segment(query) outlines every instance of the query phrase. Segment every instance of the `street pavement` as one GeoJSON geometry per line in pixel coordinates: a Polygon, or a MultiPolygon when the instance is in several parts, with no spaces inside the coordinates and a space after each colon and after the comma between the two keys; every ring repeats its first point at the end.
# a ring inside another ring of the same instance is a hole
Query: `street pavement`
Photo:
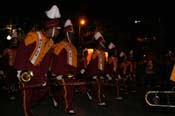
{"type": "MultiPolygon", "coordinates": [[[[143,86],[138,85],[137,88],[137,92],[135,93],[123,94],[124,98],[122,101],[121,101],[114,99],[114,88],[109,87],[107,88],[106,97],[107,106],[98,106],[88,99],[87,96],[81,93],[75,93],[74,100],[74,108],[76,112],[76,116],[174,116],[174,109],[170,109],[166,110],[161,108],[162,109],[157,108],[152,110],[149,110],[153,108],[151,108],[146,105],[145,104],[144,97],[146,90],[143,86]]],[[[71,115],[65,114],[63,106],[63,104],[61,104],[56,108],[54,107],[51,99],[50,96],[46,96],[42,101],[34,106],[33,109],[35,116],[67,116],[71,115]]],[[[19,116],[23,116],[22,113],[21,108],[20,95],[17,95],[17,99],[13,101],[10,101],[7,96],[4,90],[1,89],[0,94],[0,116],[14,116],[12,115],[19,116]]]]}

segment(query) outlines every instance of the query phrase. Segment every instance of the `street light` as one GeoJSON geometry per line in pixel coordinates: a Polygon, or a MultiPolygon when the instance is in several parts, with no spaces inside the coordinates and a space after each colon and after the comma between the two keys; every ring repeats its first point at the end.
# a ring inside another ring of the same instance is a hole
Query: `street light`
{"type": "Polygon", "coordinates": [[[84,25],[85,24],[85,20],[83,19],[81,19],[80,22],[81,25],[84,25]]]}
{"type": "Polygon", "coordinates": [[[81,33],[81,26],[85,25],[86,22],[85,19],[80,19],[79,24],[79,32],[78,30],[79,41],[81,44],[81,35],[80,37],[81,33]]]}

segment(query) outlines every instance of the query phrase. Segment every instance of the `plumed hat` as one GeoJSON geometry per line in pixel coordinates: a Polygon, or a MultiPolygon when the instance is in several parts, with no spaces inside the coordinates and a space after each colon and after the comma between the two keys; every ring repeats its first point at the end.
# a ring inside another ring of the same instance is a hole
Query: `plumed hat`
{"type": "Polygon", "coordinates": [[[72,26],[73,25],[70,19],[67,19],[64,25],[64,29],[65,28],[69,26],[72,26]]]}
{"type": "Polygon", "coordinates": [[[96,32],[94,35],[95,40],[99,41],[100,42],[105,42],[105,41],[101,33],[100,32],[96,32]]]}
{"type": "Polygon", "coordinates": [[[110,42],[108,46],[108,49],[111,50],[115,48],[116,47],[114,43],[112,42],[110,42]]]}
{"type": "Polygon", "coordinates": [[[104,38],[100,32],[96,32],[94,35],[95,40],[98,41],[99,45],[103,47],[104,49],[105,47],[105,42],[104,38]]]}
{"type": "Polygon", "coordinates": [[[68,32],[73,32],[73,25],[70,19],[67,19],[64,25],[65,30],[68,32]]]}
{"type": "Polygon", "coordinates": [[[127,56],[126,55],[122,50],[119,55],[120,58],[127,56]]]}
{"type": "Polygon", "coordinates": [[[44,23],[45,27],[47,28],[54,27],[58,27],[56,28],[61,29],[60,23],[61,25],[60,21],[61,15],[58,7],[56,6],[58,5],[54,5],[47,11],[45,11],[45,13],[47,17],[47,19],[44,23]]]}

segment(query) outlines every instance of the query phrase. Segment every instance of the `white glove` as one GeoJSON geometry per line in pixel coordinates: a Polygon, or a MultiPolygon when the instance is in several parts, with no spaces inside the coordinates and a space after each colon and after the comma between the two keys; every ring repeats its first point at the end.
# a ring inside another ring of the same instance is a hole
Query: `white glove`
{"type": "Polygon", "coordinates": [[[108,74],[106,74],[106,77],[109,79],[107,80],[112,80],[112,77],[108,74]]]}
{"type": "Polygon", "coordinates": [[[122,79],[121,75],[118,75],[118,79],[122,79]]]}
{"type": "Polygon", "coordinates": [[[98,76],[94,76],[91,78],[95,80],[97,77],[98,76]]]}
{"type": "Polygon", "coordinates": [[[46,82],[44,82],[40,85],[43,87],[46,86],[46,82]]]}
{"type": "Polygon", "coordinates": [[[20,77],[20,73],[23,71],[19,70],[17,72],[17,77],[19,81],[21,81],[20,77]]]}
{"type": "Polygon", "coordinates": [[[100,76],[100,79],[104,79],[104,77],[102,76],[100,76]]]}
{"type": "Polygon", "coordinates": [[[63,75],[59,75],[55,78],[58,80],[62,80],[63,75]]]}
{"type": "Polygon", "coordinates": [[[81,69],[80,72],[82,74],[86,73],[85,72],[85,69],[81,69]]]}

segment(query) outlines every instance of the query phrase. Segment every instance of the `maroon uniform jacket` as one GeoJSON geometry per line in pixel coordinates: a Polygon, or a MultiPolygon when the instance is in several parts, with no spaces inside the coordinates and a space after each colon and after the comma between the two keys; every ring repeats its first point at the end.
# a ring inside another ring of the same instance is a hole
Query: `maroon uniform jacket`
{"type": "Polygon", "coordinates": [[[33,78],[31,83],[29,84],[35,84],[40,83],[44,81],[47,81],[46,74],[48,72],[49,64],[50,66],[51,52],[52,51],[51,49],[54,43],[52,39],[47,39],[42,33],[42,32],[37,31],[39,32],[29,32],[24,39],[25,40],[21,42],[19,47],[17,51],[15,64],[15,68],[18,70],[29,70],[33,71],[34,75],[34,78],[33,78]]]}
{"type": "Polygon", "coordinates": [[[74,74],[74,76],[77,72],[77,50],[73,44],[63,40],[63,41],[60,42],[55,45],[54,49],[54,53],[52,65],[52,73],[57,76],[58,75],[63,75],[65,76],[69,74],[70,73],[74,74]]]}
{"type": "Polygon", "coordinates": [[[90,76],[98,76],[106,74],[105,73],[106,59],[105,52],[97,49],[96,50],[95,48],[90,61],[87,68],[88,74],[90,76]]]}
{"type": "Polygon", "coordinates": [[[114,56],[110,57],[109,58],[106,68],[106,73],[110,74],[111,76],[116,77],[118,72],[118,61],[117,57],[112,57],[114,56]]]}

